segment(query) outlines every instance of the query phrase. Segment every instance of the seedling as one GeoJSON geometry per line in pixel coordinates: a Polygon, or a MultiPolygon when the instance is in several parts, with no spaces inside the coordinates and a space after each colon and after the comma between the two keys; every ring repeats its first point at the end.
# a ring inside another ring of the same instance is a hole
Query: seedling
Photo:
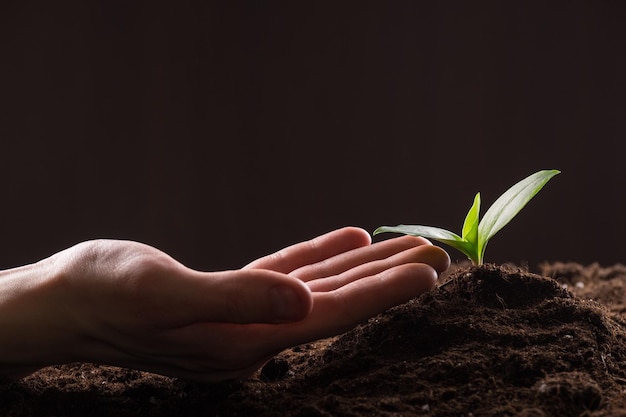
{"type": "Polygon", "coordinates": [[[486,245],[491,238],[515,217],[528,202],[538,193],[551,178],[561,172],[557,170],[543,170],[533,174],[514,185],[498,198],[487,211],[479,222],[480,203],[481,205],[480,193],[477,193],[463,224],[461,236],[444,229],[428,226],[414,225],[382,226],[374,231],[374,235],[386,232],[400,233],[408,235],[419,236],[435,240],[448,245],[462,252],[476,265],[482,264],[486,245]]]}

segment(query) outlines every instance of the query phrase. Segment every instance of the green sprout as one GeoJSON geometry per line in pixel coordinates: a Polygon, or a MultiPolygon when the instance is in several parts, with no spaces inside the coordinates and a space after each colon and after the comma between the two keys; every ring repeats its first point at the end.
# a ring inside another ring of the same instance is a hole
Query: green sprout
{"type": "Polygon", "coordinates": [[[476,265],[482,264],[486,245],[491,238],[515,217],[528,202],[538,193],[551,178],[561,172],[557,170],[543,170],[533,174],[514,185],[498,198],[487,211],[482,219],[479,219],[480,203],[480,193],[476,194],[473,204],[466,216],[462,229],[461,236],[447,230],[435,227],[416,225],[382,226],[374,231],[374,235],[386,232],[400,233],[408,235],[425,237],[448,245],[462,252],[476,265]]]}

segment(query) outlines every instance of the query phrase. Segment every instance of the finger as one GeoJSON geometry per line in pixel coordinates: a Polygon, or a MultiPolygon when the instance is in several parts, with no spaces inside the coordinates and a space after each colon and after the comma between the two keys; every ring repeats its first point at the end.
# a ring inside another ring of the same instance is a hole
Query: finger
{"type": "Polygon", "coordinates": [[[284,273],[289,273],[298,268],[310,264],[320,262],[344,252],[368,245],[372,242],[368,233],[363,229],[352,227],[346,227],[328,233],[308,241],[304,242],[288,247],[277,252],[259,259],[247,265],[244,269],[251,269],[255,268],[271,270],[284,273]]]}
{"type": "Polygon", "coordinates": [[[307,265],[293,271],[290,275],[297,277],[306,282],[316,279],[337,275],[363,264],[388,258],[399,253],[412,248],[425,245],[431,246],[429,241],[420,237],[404,236],[383,241],[361,248],[339,254],[329,259],[319,262],[307,265]]]}
{"type": "Polygon", "coordinates": [[[303,320],[312,310],[312,296],[307,286],[299,280],[273,271],[256,269],[256,270],[227,271],[215,273],[206,273],[191,271],[188,276],[175,281],[175,288],[170,288],[167,315],[162,312],[165,327],[174,327],[197,322],[252,323],[280,323],[303,320]]]}
{"type": "Polygon", "coordinates": [[[347,330],[372,317],[384,312],[390,308],[408,301],[435,287],[438,276],[433,268],[425,264],[405,264],[384,271],[370,277],[364,278],[327,293],[321,293],[322,297],[316,297],[314,301],[317,305],[316,315],[311,318],[311,323],[318,325],[322,334],[333,334],[347,330]],[[335,318],[335,322],[330,326],[322,322],[335,318]]]}
{"type": "Polygon", "coordinates": [[[407,264],[394,267],[376,275],[353,282],[334,291],[314,294],[314,308],[310,315],[302,322],[282,325],[273,329],[266,326],[262,327],[266,333],[275,333],[270,336],[266,334],[264,340],[268,343],[267,350],[296,345],[319,339],[333,336],[344,332],[354,327],[360,323],[385,311],[394,306],[402,304],[434,287],[437,280],[437,274],[435,270],[426,264],[407,264]]]}
{"type": "Polygon", "coordinates": [[[433,245],[422,245],[393,255],[388,258],[370,262],[363,264],[344,272],[340,274],[307,282],[307,284],[312,292],[323,292],[335,290],[359,279],[381,273],[391,268],[402,265],[412,263],[424,263],[430,265],[436,272],[440,273],[446,270],[450,263],[450,259],[447,253],[442,249],[433,245]]]}

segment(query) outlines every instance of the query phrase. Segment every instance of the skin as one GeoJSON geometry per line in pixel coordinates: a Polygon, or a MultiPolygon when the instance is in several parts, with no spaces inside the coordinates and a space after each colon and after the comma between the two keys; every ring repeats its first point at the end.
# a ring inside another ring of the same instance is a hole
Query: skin
{"type": "Polygon", "coordinates": [[[11,378],[19,378],[46,366],[74,362],[94,362],[131,368],[204,382],[246,378],[254,373],[270,358],[286,348],[345,332],[365,320],[433,288],[439,275],[450,263],[447,253],[425,239],[405,236],[371,244],[369,234],[362,229],[347,227],[289,247],[253,262],[238,271],[200,272],[186,267],[158,249],[132,241],[98,240],[81,243],[34,264],[0,272],[0,373],[11,378]]]}

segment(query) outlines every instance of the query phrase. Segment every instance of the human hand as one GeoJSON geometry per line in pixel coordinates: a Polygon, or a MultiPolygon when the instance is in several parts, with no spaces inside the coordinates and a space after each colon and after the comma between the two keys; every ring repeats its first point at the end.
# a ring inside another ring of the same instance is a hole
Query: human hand
{"type": "Polygon", "coordinates": [[[46,365],[79,361],[103,363],[202,381],[215,381],[248,377],[268,359],[285,348],[340,333],[393,306],[402,303],[434,286],[438,273],[447,268],[450,259],[443,250],[420,238],[402,237],[370,245],[369,235],[361,229],[344,228],[257,260],[239,271],[201,272],[189,269],[159,250],[136,242],[103,240],[84,242],[33,265],[4,272],[0,294],[0,335],[14,335],[0,338],[3,374],[20,377],[46,365]]]}

